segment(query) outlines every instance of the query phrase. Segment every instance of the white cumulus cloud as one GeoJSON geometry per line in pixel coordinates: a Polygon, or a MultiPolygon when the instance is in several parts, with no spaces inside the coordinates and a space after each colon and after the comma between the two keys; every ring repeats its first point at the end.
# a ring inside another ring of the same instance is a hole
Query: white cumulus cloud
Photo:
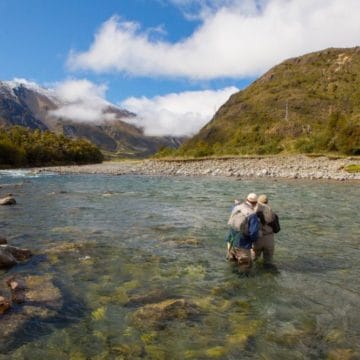
{"type": "Polygon", "coordinates": [[[105,111],[110,104],[105,98],[107,87],[104,85],[97,85],[85,79],[78,80],[66,80],[55,85],[53,91],[60,101],[61,103],[58,109],[51,111],[54,116],[60,117],[75,121],[84,122],[99,122],[103,120],[111,120],[114,116],[105,112],[105,111]]]}
{"type": "Polygon", "coordinates": [[[137,76],[147,76],[182,77],[191,79],[240,78],[258,75],[286,58],[329,47],[350,47],[360,44],[360,0],[218,0],[213,2],[204,0],[168,0],[180,6],[187,7],[196,5],[199,12],[195,14],[201,18],[201,24],[190,36],[175,43],[151,37],[150,32],[134,22],[126,22],[115,16],[106,21],[97,32],[89,50],[82,52],[71,51],[67,63],[73,70],[86,69],[98,72],[109,72],[116,71],[137,76]]]}
{"type": "Polygon", "coordinates": [[[195,133],[210,120],[218,108],[227,101],[231,94],[240,90],[235,87],[230,87],[219,90],[190,91],[179,93],[173,93],[152,98],[143,97],[139,98],[132,97],[125,100],[119,105],[137,114],[137,118],[131,119],[132,123],[143,128],[146,135],[156,136],[169,135],[178,136],[191,135],[195,133]]]}

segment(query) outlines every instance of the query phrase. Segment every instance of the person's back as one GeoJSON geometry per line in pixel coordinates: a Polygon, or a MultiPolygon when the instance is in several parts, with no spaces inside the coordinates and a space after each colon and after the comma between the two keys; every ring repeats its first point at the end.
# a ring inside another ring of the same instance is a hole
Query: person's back
{"type": "Polygon", "coordinates": [[[271,264],[272,262],[275,248],[274,237],[274,233],[272,228],[269,224],[273,221],[274,214],[270,206],[266,195],[260,195],[258,199],[258,203],[256,209],[256,213],[260,220],[260,229],[259,236],[256,242],[254,243],[253,248],[255,255],[254,261],[258,260],[263,255],[264,264],[271,264]]]}
{"type": "Polygon", "coordinates": [[[231,260],[236,260],[241,267],[245,268],[250,268],[252,263],[251,254],[251,248],[258,237],[259,229],[259,221],[255,212],[255,207],[257,202],[257,198],[255,194],[249,194],[247,197],[245,202],[238,205],[234,206],[228,222],[230,229],[226,239],[228,246],[228,258],[231,260]],[[238,223],[236,223],[236,217],[238,217],[238,223]],[[241,223],[245,218],[245,224],[241,223]]]}

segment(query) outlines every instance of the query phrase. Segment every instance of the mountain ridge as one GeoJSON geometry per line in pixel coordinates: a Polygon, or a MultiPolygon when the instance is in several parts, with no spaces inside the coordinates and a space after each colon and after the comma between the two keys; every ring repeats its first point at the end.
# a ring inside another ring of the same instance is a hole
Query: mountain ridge
{"type": "Polygon", "coordinates": [[[343,49],[331,48],[286,60],[272,68],[246,88],[231,96],[227,102],[221,106],[211,121],[207,124],[193,137],[184,143],[176,154],[188,156],[261,154],[274,154],[282,152],[335,152],[356,155],[360,153],[360,47],[343,49]]]}
{"type": "Polygon", "coordinates": [[[182,143],[182,138],[146,136],[143,130],[125,121],[136,115],[107,102],[103,104],[103,119],[98,123],[73,121],[56,115],[56,111],[65,104],[55,93],[50,90],[41,87],[34,83],[23,83],[19,81],[0,81],[0,126],[7,126],[18,125],[34,129],[46,130],[76,138],[86,138],[103,150],[113,156],[130,157],[146,157],[155,153],[163,147],[177,147],[182,143]]]}

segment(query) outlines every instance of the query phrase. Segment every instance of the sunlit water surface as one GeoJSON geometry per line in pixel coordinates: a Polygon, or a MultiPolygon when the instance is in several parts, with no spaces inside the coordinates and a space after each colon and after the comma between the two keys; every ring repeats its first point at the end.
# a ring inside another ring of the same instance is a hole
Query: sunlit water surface
{"type": "MultiPolygon", "coordinates": [[[[19,203],[12,207],[0,207],[0,235],[6,236],[12,245],[33,249],[35,255],[31,260],[8,271],[0,271],[0,282],[16,273],[50,276],[55,286],[61,290],[62,306],[51,316],[31,315],[19,329],[0,340],[0,359],[250,359],[293,359],[360,358],[360,288],[359,211],[360,187],[356,184],[262,180],[235,181],[230,179],[123,176],[82,176],[36,175],[25,172],[1,172],[0,177],[1,195],[12,192],[19,203]],[[241,198],[252,191],[268,195],[281,220],[282,230],[276,237],[275,269],[265,269],[257,264],[248,276],[239,273],[235,267],[226,261],[224,239],[227,218],[234,198],[241,198]],[[186,308],[154,318],[141,311],[155,304],[162,304],[183,298],[196,311],[188,314],[186,308]]],[[[17,305],[6,317],[22,312],[22,305],[17,305]]]]}

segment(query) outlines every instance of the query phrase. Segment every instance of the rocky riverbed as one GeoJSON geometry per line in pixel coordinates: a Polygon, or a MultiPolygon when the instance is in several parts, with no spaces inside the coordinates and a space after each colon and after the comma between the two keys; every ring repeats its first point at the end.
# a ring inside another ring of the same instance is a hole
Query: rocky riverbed
{"type": "Polygon", "coordinates": [[[63,174],[76,173],[123,175],[129,174],[148,175],[177,176],[223,176],[239,178],[267,178],[308,179],[320,179],[346,181],[347,180],[360,180],[360,173],[349,173],[344,168],[351,164],[360,165],[360,158],[331,158],[323,156],[319,157],[310,157],[302,155],[290,156],[254,157],[196,160],[147,160],[112,162],[105,162],[100,164],[77,166],[63,166],[37,169],[36,171],[54,171],[63,174]]]}

